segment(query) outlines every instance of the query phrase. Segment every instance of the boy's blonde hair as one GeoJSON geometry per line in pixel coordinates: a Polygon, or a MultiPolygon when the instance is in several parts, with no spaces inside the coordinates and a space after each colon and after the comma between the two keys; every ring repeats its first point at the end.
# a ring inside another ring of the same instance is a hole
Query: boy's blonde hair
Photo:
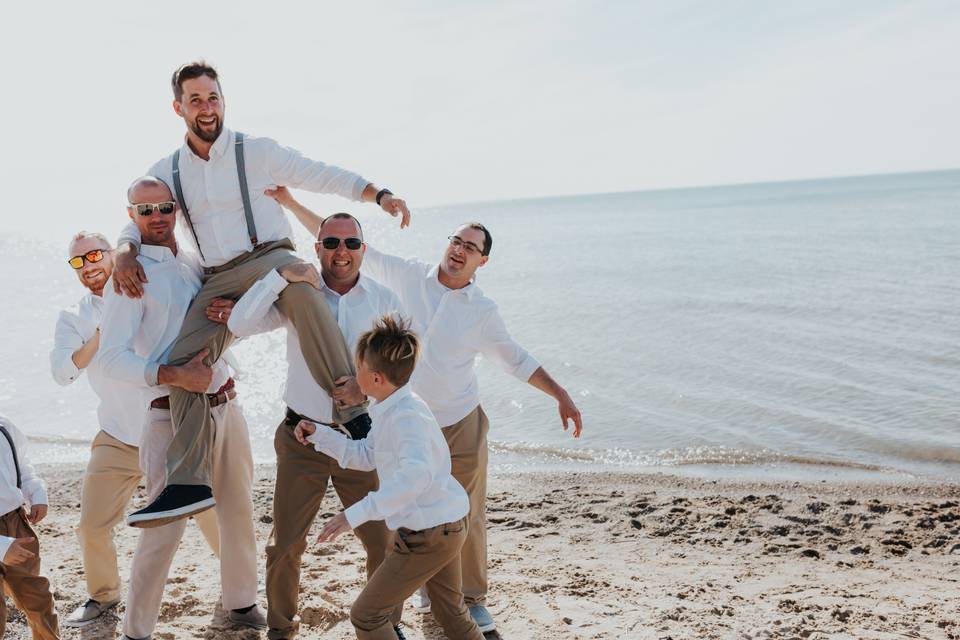
{"type": "Polygon", "coordinates": [[[357,363],[365,363],[370,370],[382,373],[390,383],[398,387],[406,385],[413,373],[420,347],[418,336],[409,327],[409,321],[390,315],[385,315],[376,322],[373,329],[362,334],[358,340],[356,352],[357,363]]]}

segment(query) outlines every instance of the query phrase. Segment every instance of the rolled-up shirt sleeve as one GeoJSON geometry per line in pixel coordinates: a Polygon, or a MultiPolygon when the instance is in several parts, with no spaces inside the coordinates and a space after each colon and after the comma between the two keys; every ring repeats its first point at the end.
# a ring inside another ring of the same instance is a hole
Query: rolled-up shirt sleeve
{"type": "Polygon", "coordinates": [[[233,308],[228,321],[228,327],[233,334],[238,337],[247,337],[257,334],[275,330],[283,325],[283,315],[274,305],[280,294],[289,283],[274,269],[252,286],[237,302],[233,308]]]}
{"type": "Polygon", "coordinates": [[[410,430],[395,430],[400,432],[400,438],[396,445],[396,453],[398,460],[398,467],[386,480],[382,479],[378,490],[369,493],[359,501],[345,510],[345,516],[353,529],[372,520],[382,520],[407,507],[432,483],[433,472],[425,437],[415,429],[410,430]]]}
{"type": "Polygon", "coordinates": [[[326,454],[335,459],[342,468],[363,471],[370,471],[375,469],[373,442],[372,433],[362,440],[353,440],[325,425],[316,423],[316,431],[306,439],[314,445],[316,451],[326,454]]]}
{"type": "Polygon", "coordinates": [[[27,502],[33,505],[44,505],[48,504],[47,486],[37,473],[29,458],[27,451],[29,444],[27,439],[19,429],[11,425],[8,429],[13,437],[17,452],[17,456],[21,477],[21,490],[27,502]]]}
{"type": "Polygon", "coordinates": [[[118,247],[125,243],[129,243],[139,249],[141,242],[141,235],[138,227],[131,221],[126,224],[121,231],[117,244],[118,247]]]}
{"type": "Polygon", "coordinates": [[[369,182],[360,175],[338,167],[304,157],[300,152],[292,148],[282,146],[275,141],[264,138],[267,171],[275,184],[290,186],[318,193],[335,194],[357,202],[362,201],[362,194],[369,182]]]}
{"type": "Polygon", "coordinates": [[[144,310],[143,298],[131,298],[113,293],[112,286],[104,289],[104,312],[101,324],[101,343],[99,349],[100,366],[106,376],[138,386],[157,386],[159,364],[137,355],[134,350],[134,341],[142,322],[144,310]]]}
{"type": "Polygon", "coordinates": [[[55,331],[54,345],[50,353],[50,360],[52,376],[57,384],[65,386],[70,384],[80,377],[82,372],[73,361],[73,354],[86,342],[80,332],[75,315],[67,311],[62,311],[58,318],[55,331]]]}
{"type": "Polygon", "coordinates": [[[522,381],[527,382],[534,372],[540,367],[540,363],[511,337],[495,305],[482,325],[480,350],[484,357],[499,365],[504,371],[522,381]]]}

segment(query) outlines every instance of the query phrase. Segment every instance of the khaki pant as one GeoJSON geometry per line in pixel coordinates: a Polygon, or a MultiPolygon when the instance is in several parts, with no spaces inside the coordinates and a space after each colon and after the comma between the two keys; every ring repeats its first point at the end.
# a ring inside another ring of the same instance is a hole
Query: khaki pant
{"type": "MultiPolygon", "coordinates": [[[[301,261],[293,252],[293,244],[288,240],[266,244],[207,275],[185,318],[169,359],[171,365],[184,364],[204,348],[210,348],[210,353],[205,360],[208,364],[215,362],[233,341],[233,336],[225,325],[207,320],[205,308],[217,297],[236,300],[254,284],[272,270],[301,261]]],[[[342,376],[355,374],[353,361],[338,325],[320,291],[305,283],[293,283],[284,289],[276,304],[297,330],[304,357],[316,383],[330,394],[335,387],[333,381],[342,376]]],[[[167,466],[170,484],[210,484],[212,436],[209,401],[206,395],[173,388],[170,395],[170,403],[176,434],[167,454],[167,466]]],[[[365,412],[363,406],[340,410],[334,405],[335,422],[345,422],[365,412]]]]}
{"type": "Polygon", "coordinates": [[[83,564],[89,597],[101,603],[114,602],[121,597],[121,581],[118,569],[117,553],[113,538],[115,526],[122,521],[127,506],[143,475],[140,466],[138,448],[127,444],[101,430],[94,439],[91,448],[91,456],[84,475],[81,496],[79,524],[76,529],[82,552],[83,564]]]}
{"type": "Polygon", "coordinates": [[[455,424],[441,429],[450,450],[453,477],[460,483],[468,494],[470,506],[469,523],[469,532],[460,554],[464,598],[467,606],[484,605],[488,588],[487,563],[486,507],[488,451],[487,438],[490,422],[479,404],[471,413],[455,424]]]}
{"type": "MultiPolygon", "coordinates": [[[[230,401],[211,409],[213,428],[213,490],[217,506],[196,516],[197,523],[215,553],[219,550],[223,608],[228,609],[244,608],[256,602],[257,580],[257,559],[252,500],[253,464],[247,426],[237,401],[230,401]]],[[[182,519],[160,527],[142,529],[131,569],[129,592],[122,632],[131,638],[143,638],[152,634],[158,618],[164,588],[172,561],[186,527],[187,519],[182,519]]],[[[174,435],[169,410],[151,408],[148,413],[140,454],[146,480],[148,500],[155,500],[166,484],[166,449],[174,435]]]]}
{"type": "Polygon", "coordinates": [[[394,548],[370,579],[352,607],[350,616],[358,638],[362,640],[395,640],[396,636],[389,616],[395,606],[400,605],[421,586],[425,585],[431,601],[431,613],[451,640],[482,640],[483,636],[469,614],[463,599],[458,556],[467,536],[469,525],[466,517],[458,521],[419,531],[412,531],[402,528],[397,531],[394,548]]]}
{"type": "MultiPolygon", "coordinates": [[[[336,460],[296,441],[292,426],[281,423],[276,432],[274,444],[277,456],[277,472],[273,508],[273,528],[267,549],[266,585],[268,604],[268,638],[293,638],[299,629],[298,604],[302,555],[306,547],[308,532],[319,510],[328,485],[331,481],[345,509],[379,487],[376,471],[365,472],[341,468],[336,460]]],[[[367,551],[366,569],[369,578],[380,565],[393,536],[381,521],[370,521],[354,530],[367,551]]],[[[402,602],[391,617],[394,622],[399,622],[402,602]]]]}
{"type": "MultiPolygon", "coordinates": [[[[26,615],[34,640],[55,640],[59,638],[58,620],[55,610],[54,601],[47,578],[40,576],[40,549],[36,534],[27,520],[23,509],[19,509],[0,516],[0,535],[14,538],[33,537],[35,541],[25,547],[36,555],[25,563],[17,565],[0,564],[0,573],[5,589],[12,597],[16,605],[26,615]]],[[[0,638],[5,637],[7,613],[5,598],[0,591],[0,638]]]]}

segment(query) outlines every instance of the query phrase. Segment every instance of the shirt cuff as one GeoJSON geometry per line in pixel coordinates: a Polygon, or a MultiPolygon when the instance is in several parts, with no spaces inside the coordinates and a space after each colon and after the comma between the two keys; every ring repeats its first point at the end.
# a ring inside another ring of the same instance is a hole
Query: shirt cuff
{"type": "Polygon", "coordinates": [[[29,501],[31,506],[36,505],[48,505],[49,501],[47,491],[45,487],[41,487],[33,492],[29,497],[29,501]]]}
{"type": "Polygon", "coordinates": [[[60,384],[68,384],[74,382],[81,374],[81,370],[76,365],[71,357],[67,357],[65,362],[62,365],[58,373],[58,380],[64,381],[60,384]]]}
{"type": "Polygon", "coordinates": [[[355,529],[367,522],[373,519],[368,509],[369,497],[365,497],[344,510],[344,514],[351,528],[355,529]]]}
{"type": "Polygon", "coordinates": [[[322,424],[312,423],[316,425],[316,431],[306,437],[307,441],[313,444],[316,451],[322,453],[336,457],[332,455],[332,448],[329,446],[330,440],[328,439],[336,434],[330,428],[322,424]]]}
{"type": "Polygon", "coordinates": [[[147,364],[144,371],[144,378],[147,385],[151,387],[159,386],[158,376],[160,365],[161,364],[154,362],[147,364]]]}
{"type": "Polygon", "coordinates": [[[0,562],[4,558],[11,545],[15,542],[15,538],[10,537],[6,536],[0,535],[0,562]]]}
{"type": "Polygon", "coordinates": [[[536,370],[541,366],[538,360],[529,353],[520,366],[516,371],[515,376],[523,382],[527,382],[536,370]]]}
{"type": "Polygon", "coordinates": [[[271,291],[279,295],[288,285],[290,283],[282,276],[281,276],[278,270],[275,269],[270,272],[263,279],[271,291]]]}
{"type": "Polygon", "coordinates": [[[353,200],[357,202],[362,202],[363,193],[368,185],[372,184],[362,177],[358,177],[354,185],[353,194],[353,200]]]}

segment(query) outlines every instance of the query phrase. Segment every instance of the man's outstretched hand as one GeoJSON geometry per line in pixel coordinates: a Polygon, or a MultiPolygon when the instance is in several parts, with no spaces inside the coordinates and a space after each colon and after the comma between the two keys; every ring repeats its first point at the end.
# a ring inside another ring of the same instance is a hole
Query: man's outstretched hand
{"type": "Polygon", "coordinates": [[[380,207],[387,213],[395,217],[402,215],[400,228],[406,228],[410,223],[411,214],[404,200],[391,194],[384,194],[380,201],[380,207]]]}
{"type": "Polygon", "coordinates": [[[122,293],[131,298],[140,298],[143,294],[143,283],[149,282],[141,264],[137,259],[137,254],[130,244],[124,244],[116,250],[112,279],[115,293],[122,293]]]}

